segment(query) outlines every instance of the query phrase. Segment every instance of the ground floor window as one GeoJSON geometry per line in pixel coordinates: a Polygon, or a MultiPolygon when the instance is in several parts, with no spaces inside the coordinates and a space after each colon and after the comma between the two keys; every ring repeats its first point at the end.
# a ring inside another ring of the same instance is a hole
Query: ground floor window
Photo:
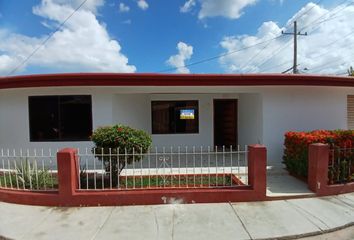
{"type": "Polygon", "coordinates": [[[66,96],[29,96],[29,117],[30,141],[87,141],[92,133],[92,101],[90,95],[72,95],[66,96]]]}
{"type": "Polygon", "coordinates": [[[198,101],[152,101],[151,105],[152,113],[152,134],[167,134],[190,133],[199,133],[199,120],[198,101]]]}

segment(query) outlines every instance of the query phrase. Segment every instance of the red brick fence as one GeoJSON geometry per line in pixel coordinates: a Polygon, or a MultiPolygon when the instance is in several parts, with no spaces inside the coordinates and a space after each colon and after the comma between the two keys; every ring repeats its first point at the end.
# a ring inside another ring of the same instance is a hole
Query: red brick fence
{"type": "Polygon", "coordinates": [[[349,182],[341,184],[330,184],[328,175],[329,171],[331,151],[328,144],[316,143],[318,144],[312,144],[309,146],[308,171],[308,181],[309,189],[313,191],[318,196],[334,195],[351,192],[354,192],[354,182],[349,182]]]}
{"type": "Polygon", "coordinates": [[[175,189],[171,188],[155,189],[115,190],[105,189],[93,191],[78,190],[78,155],[76,149],[63,149],[57,153],[58,179],[58,190],[48,191],[36,191],[16,189],[0,188],[0,201],[23,204],[50,206],[99,206],[122,205],[134,205],[161,204],[173,202],[192,203],[240,202],[241,201],[261,201],[266,200],[266,154],[266,148],[261,145],[248,146],[248,185],[242,186],[235,188],[181,188],[175,189]]]}

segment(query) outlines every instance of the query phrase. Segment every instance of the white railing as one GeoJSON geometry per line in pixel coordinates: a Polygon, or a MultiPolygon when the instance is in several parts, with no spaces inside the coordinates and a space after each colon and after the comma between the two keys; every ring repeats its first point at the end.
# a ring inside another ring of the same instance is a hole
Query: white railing
{"type": "Polygon", "coordinates": [[[143,153],[141,149],[129,151],[125,149],[78,149],[79,160],[78,181],[80,190],[91,190],[114,189],[124,190],[139,189],[164,188],[204,188],[237,187],[248,184],[247,145],[242,150],[240,146],[234,147],[231,146],[218,148],[206,147],[198,147],[156,148],[150,149],[147,153],[143,153]]]}
{"type": "Polygon", "coordinates": [[[56,151],[40,149],[0,149],[0,188],[16,189],[21,190],[37,190],[41,191],[57,189],[57,172],[56,151]]]}

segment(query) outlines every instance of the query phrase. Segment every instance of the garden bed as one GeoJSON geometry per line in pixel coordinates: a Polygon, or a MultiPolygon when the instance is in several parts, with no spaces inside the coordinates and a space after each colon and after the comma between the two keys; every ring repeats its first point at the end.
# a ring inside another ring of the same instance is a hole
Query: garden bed
{"type": "Polygon", "coordinates": [[[17,175],[14,173],[9,174],[8,172],[0,172],[0,188],[22,189],[31,190],[47,190],[58,189],[58,180],[56,175],[54,174],[43,176],[43,174],[39,174],[38,177],[34,176],[31,179],[31,184],[28,178],[23,179],[21,176],[17,175]]]}
{"type": "Polygon", "coordinates": [[[245,184],[233,174],[204,174],[172,175],[161,175],[139,176],[119,176],[119,186],[112,181],[112,183],[109,177],[104,177],[102,182],[102,176],[96,176],[96,179],[92,173],[87,180],[87,178],[80,178],[80,187],[82,190],[91,189],[109,189],[113,188],[118,189],[139,189],[156,188],[208,188],[227,187],[244,186],[245,184]]]}

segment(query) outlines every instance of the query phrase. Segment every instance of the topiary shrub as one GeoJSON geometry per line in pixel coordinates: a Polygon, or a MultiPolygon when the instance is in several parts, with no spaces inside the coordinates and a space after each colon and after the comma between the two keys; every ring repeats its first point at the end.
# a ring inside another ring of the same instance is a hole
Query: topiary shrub
{"type": "Polygon", "coordinates": [[[152,144],[152,140],[150,135],[144,131],[135,129],[125,125],[117,124],[119,125],[101,127],[95,130],[92,135],[91,138],[95,145],[92,151],[97,159],[104,162],[106,173],[110,174],[112,178],[112,183],[116,186],[119,175],[127,164],[130,164],[134,161],[140,161],[145,153],[147,153],[152,144]]]}
{"type": "MultiPolygon", "coordinates": [[[[329,168],[329,179],[333,179],[335,175],[343,174],[347,168],[354,168],[354,161],[349,161],[351,166],[344,165],[346,164],[348,156],[343,156],[343,154],[338,154],[336,149],[352,149],[354,146],[354,130],[336,130],[332,131],[326,130],[315,130],[317,131],[305,132],[289,132],[285,133],[284,149],[283,162],[289,172],[295,175],[306,178],[308,173],[308,146],[313,143],[322,143],[329,144],[332,149],[336,150],[329,153],[335,155],[330,157],[330,159],[339,159],[340,163],[337,167],[336,162],[333,162],[329,168]]],[[[336,178],[345,178],[340,176],[336,178]]]]}

